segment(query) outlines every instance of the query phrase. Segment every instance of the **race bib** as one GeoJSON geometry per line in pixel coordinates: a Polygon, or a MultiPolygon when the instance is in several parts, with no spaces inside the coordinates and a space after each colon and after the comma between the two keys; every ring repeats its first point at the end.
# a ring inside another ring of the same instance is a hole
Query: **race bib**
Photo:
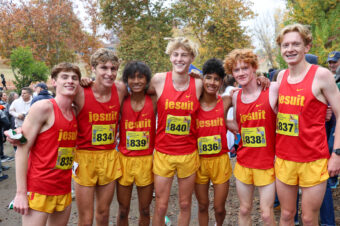
{"type": "Polygon", "coordinates": [[[294,114],[288,114],[280,113],[280,111],[277,115],[277,122],[276,129],[276,133],[288,136],[299,136],[299,116],[294,114]]]}
{"type": "Polygon", "coordinates": [[[139,132],[133,131],[127,131],[126,134],[126,146],[128,150],[144,150],[149,148],[149,131],[137,131],[139,132]]]}
{"type": "Polygon", "coordinates": [[[167,115],[167,117],[165,133],[177,135],[187,135],[190,133],[191,117],[192,116],[179,116],[167,115]]]}
{"type": "Polygon", "coordinates": [[[59,147],[58,150],[58,155],[55,167],[57,169],[65,170],[72,169],[73,162],[74,158],[74,149],[76,148],[70,147],[59,147]]]}
{"type": "Polygon", "coordinates": [[[248,128],[242,127],[241,130],[241,135],[244,148],[245,147],[266,147],[266,139],[265,128],[263,127],[252,127],[248,128]]]}
{"type": "Polygon", "coordinates": [[[199,153],[200,155],[213,154],[218,154],[221,150],[221,136],[219,135],[212,135],[214,136],[210,136],[202,137],[198,138],[198,143],[199,153]]]}
{"type": "Polygon", "coordinates": [[[113,144],[115,139],[115,129],[116,125],[114,124],[110,124],[112,125],[92,125],[92,145],[100,145],[113,144]]]}

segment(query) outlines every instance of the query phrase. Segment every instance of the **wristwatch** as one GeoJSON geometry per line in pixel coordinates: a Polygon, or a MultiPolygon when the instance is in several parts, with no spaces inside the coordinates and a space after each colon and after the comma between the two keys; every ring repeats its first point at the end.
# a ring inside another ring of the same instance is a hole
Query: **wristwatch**
{"type": "Polygon", "coordinates": [[[336,155],[340,156],[340,148],[334,150],[333,151],[336,155]]]}

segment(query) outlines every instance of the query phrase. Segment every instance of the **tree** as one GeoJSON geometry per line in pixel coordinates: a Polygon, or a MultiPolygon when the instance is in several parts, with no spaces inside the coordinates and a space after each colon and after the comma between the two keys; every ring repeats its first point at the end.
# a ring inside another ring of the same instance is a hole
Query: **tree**
{"type": "Polygon", "coordinates": [[[255,40],[265,52],[265,55],[270,63],[272,68],[277,68],[278,65],[276,61],[276,54],[279,53],[279,48],[278,48],[275,40],[279,32],[280,24],[282,20],[283,16],[283,12],[279,9],[275,9],[275,12],[272,16],[268,13],[257,17],[254,24],[252,31],[253,37],[257,40],[255,40]]]}
{"type": "Polygon", "coordinates": [[[16,89],[19,93],[23,87],[28,87],[32,82],[39,81],[46,81],[48,77],[47,75],[49,71],[48,67],[42,62],[34,60],[32,52],[28,47],[18,47],[12,51],[12,53],[10,57],[12,70],[15,78],[14,84],[16,87],[16,89]]]}
{"type": "Polygon", "coordinates": [[[285,21],[285,24],[293,23],[296,22],[310,26],[313,36],[313,44],[310,52],[318,56],[319,58],[319,64],[326,66],[327,55],[332,51],[340,49],[340,5],[338,0],[287,0],[288,16],[288,20],[285,21]]]}
{"type": "Polygon", "coordinates": [[[173,12],[177,20],[177,26],[183,33],[183,35],[192,37],[200,44],[200,54],[195,62],[200,68],[207,59],[214,57],[223,59],[231,50],[238,48],[251,47],[250,38],[245,33],[245,28],[240,25],[242,21],[253,17],[253,13],[250,9],[250,1],[232,0],[183,0],[173,3],[173,12]]]}
{"type": "Polygon", "coordinates": [[[172,17],[168,9],[164,5],[163,1],[157,1],[143,0],[145,1],[135,0],[126,1],[124,0],[101,0],[100,5],[102,12],[102,19],[107,29],[112,29],[117,36],[119,41],[116,47],[119,57],[125,62],[132,60],[141,60],[146,62],[153,72],[169,70],[170,66],[169,57],[164,53],[166,48],[167,42],[164,38],[172,36],[172,17]]]}
{"type": "Polygon", "coordinates": [[[21,46],[29,46],[35,58],[45,62],[50,67],[62,61],[69,61],[73,62],[77,60],[77,52],[81,53],[85,55],[91,47],[99,42],[98,38],[84,31],[82,24],[73,11],[73,4],[71,0],[19,0],[1,3],[0,12],[0,43],[0,55],[8,59],[13,48],[21,46]]]}

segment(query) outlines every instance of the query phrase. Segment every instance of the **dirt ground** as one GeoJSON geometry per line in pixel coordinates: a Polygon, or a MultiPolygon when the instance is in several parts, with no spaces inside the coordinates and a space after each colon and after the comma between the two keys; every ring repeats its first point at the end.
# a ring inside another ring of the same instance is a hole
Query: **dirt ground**
{"type": "MultiPolygon", "coordinates": [[[[15,177],[14,161],[3,163],[3,165],[12,167],[7,171],[4,172],[10,177],[8,179],[0,182],[0,226],[14,226],[21,225],[21,219],[20,215],[7,208],[9,204],[14,197],[16,192],[15,177]]],[[[233,226],[237,225],[237,217],[239,204],[236,192],[235,184],[235,180],[232,176],[230,183],[230,188],[228,198],[226,205],[227,215],[223,225],[233,226]]],[[[177,225],[177,217],[179,213],[179,209],[177,197],[177,182],[174,180],[169,203],[167,216],[169,217],[173,225],[177,225]]],[[[129,225],[138,225],[138,200],[136,192],[136,189],[134,189],[131,205],[131,209],[129,217],[129,225]]],[[[259,199],[257,191],[255,193],[252,219],[253,217],[253,225],[262,225],[262,223],[259,212],[259,199]]],[[[340,189],[339,187],[333,191],[333,195],[335,208],[336,225],[340,225],[340,189]]],[[[111,206],[110,217],[110,225],[116,225],[116,217],[118,209],[117,200],[115,196],[111,206]]],[[[198,220],[197,213],[198,207],[196,199],[193,194],[193,199],[191,221],[190,225],[198,225],[198,220]]],[[[71,215],[68,226],[77,225],[77,210],[75,201],[73,201],[71,215]]],[[[211,202],[210,209],[210,216],[209,225],[214,226],[213,203],[211,202]]],[[[14,151],[9,145],[5,144],[5,155],[14,156],[14,151]]],[[[279,210],[275,210],[275,217],[278,222],[280,212],[279,210]]],[[[210,192],[211,201],[212,200],[213,195],[213,190],[211,187],[210,192]]],[[[153,212],[155,201],[153,200],[151,207],[151,211],[153,212]]],[[[231,160],[234,164],[235,159],[231,160]]]]}

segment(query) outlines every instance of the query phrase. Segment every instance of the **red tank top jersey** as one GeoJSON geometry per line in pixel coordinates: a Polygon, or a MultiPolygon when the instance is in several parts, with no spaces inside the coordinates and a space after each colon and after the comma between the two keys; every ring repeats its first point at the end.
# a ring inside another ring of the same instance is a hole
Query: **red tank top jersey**
{"type": "Polygon", "coordinates": [[[155,114],[153,108],[153,104],[150,96],[146,94],[144,106],[141,111],[138,112],[134,111],[131,105],[131,97],[126,98],[122,107],[121,113],[120,126],[120,140],[118,148],[120,152],[126,156],[139,156],[152,155],[153,153],[155,138],[155,114]]]}
{"type": "Polygon", "coordinates": [[[54,99],[49,99],[53,104],[54,115],[55,119],[52,127],[38,135],[35,142],[30,150],[28,162],[27,181],[27,191],[34,192],[45,195],[62,195],[71,192],[71,169],[73,162],[73,156],[77,135],[77,124],[75,116],[73,114],[73,119],[70,121],[65,118],[54,99]],[[67,156],[63,156],[61,152],[67,148],[70,151],[67,156]],[[66,166],[67,163],[69,169],[61,169],[57,168],[57,165],[66,166]],[[64,157],[68,158],[60,161],[64,157]]]}
{"type": "Polygon", "coordinates": [[[312,85],[318,66],[316,65],[312,65],[302,82],[294,84],[289,84],[287,80],[289,74],[289,70],[286,70],[283,76],[279,90],[278,115],[276,142],[276,155],[280,158],[287,160],[298,162],[309,162],[324,158],[329,158],[329,154],[325,126],[325,120],[327,105],[317,100],[312,92],[312,85]],[[283,121],[285,116],[280,117],[281,114],[288,115],[291,122],[294,122],[294,133],[290,135],[285,135],[278,132],[280,129],[289,131],[290,127],[293,127],[293,123],[291,126],[289,121],[283,121]]]}
{"type": "Polygon", "coordinates": [[[206,111],[199,107],[196,121],[198,148],[201,157],[214,157],[219,156],[228,152],[228,148],[226,136],[227,131],[226,127],[223,101],[221,97],[218,97],[216,107],[209,111],[206,111]]]}
{"type": "Polygon", "coordinates": [[[236,110],[236,118],[240,132],[241,138],[237,152],[237,162],[244,167],[258,169],[269,169],[274,167],[275,147],[275,129],[276,115],[271,106],[269,100],[269,88],[265,91],[262,91],[256,101],[247,104],[242,102],[241,99],[242,90],[238,92],[236,110]]]}
{"type": "Polygon", "coordinates": [[[116,144],[116,136],[118,124],[120,107],[119,99],[116,87],[117,86],[113,85],[111,91],[111,98],[108,102],[102,103],[97,101],[95,98],[91,87],[84,88],[84,105],[77,117],[78,124],[78,128],[77,149],[94,150],[111,150],[115,148],[116,144]]]}
{"type": "Polygon", "coordinates": [[[166,78],[163,91],[157,103],[158,119],[158,124],[155,145],[155,149],[160,152],[171,155],[183,155],[190,154],[197,150],[197,144],[195,122],[196,114],[199,104],[196,94],[195,79],[191,77],[188,89],[184,91],[179,91],[175,90],[172,80],[172,72],[167,72],[166,78]]]}

